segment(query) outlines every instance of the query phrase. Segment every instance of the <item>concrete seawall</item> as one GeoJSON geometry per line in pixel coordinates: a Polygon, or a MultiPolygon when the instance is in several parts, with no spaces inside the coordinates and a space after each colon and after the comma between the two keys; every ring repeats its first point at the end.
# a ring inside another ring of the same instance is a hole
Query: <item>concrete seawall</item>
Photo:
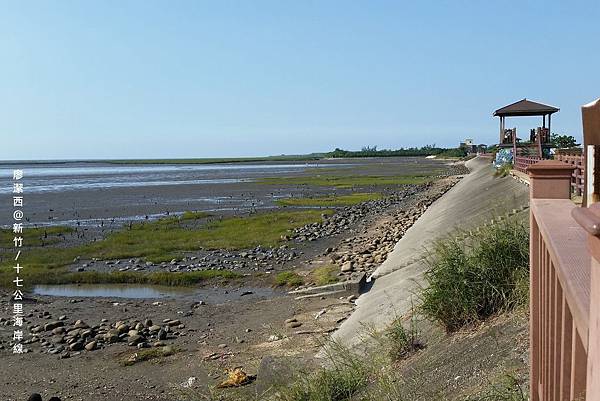
{"type": "Polygon", "coordinates": [[[333,337],[347,345],[354,345],[361,341],[361,335],[365,330],[365,326],[379,330],[383,329],[397,317],[406,314],[414,304],[416,295],[423,283],[423,275],[426,269],[426,265],[423,259],[434,241],[459,231],[475,228],[500,215],[524,207],[528,204],[528,187],[510,177],[499,178],[493,176],[494,170],[488,160],[476,158],[467,162],[470,173],[438,200],[421,216],[396,245],[385,261],[373,274],[374,281],[370,290],[358,298],[356,311],[345,321],[333,337]]]}

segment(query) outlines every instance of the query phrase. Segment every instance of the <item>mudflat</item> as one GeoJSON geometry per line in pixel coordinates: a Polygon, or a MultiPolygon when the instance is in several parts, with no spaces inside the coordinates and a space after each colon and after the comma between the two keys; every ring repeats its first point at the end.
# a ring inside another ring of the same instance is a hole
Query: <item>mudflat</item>
{"type": "MultiPolygon", "coordinates": [[[[73,197],[71,208],[64,201],[64,194],[43,191],[26,195],[33,225],[40,225],[30,248],[32,271],[25,306],[24,355],[12,355],[12,304],[8,290],[0,298],[0,353],[3,363],[0,391],[7,400],[22,400],[35,390],[46,397],[58,394],[68,400],[155,400],[196,399],[211,392],[227,375],[224,370],[240,366],[256,379],[241,388],[220,390],[255,394],[276,384],[270,371],[272,358],[289,358],[310,365],[317,350],[352,312],[361,287],[341,283],[359,283],[384,261],[396,243],[425,210],[468,172],[462,164],[415,158],[319,161],[327,167],[291,168],[276,174],[272,169],[243,182],[134,186],[71,190],[73,197]],[[206,197],[245,200],[234,207],[215,207],[204,202],[206,197]],[[161,240],[181,234],[168,250],[152,251],[157,235],[161,240]],[[146,249],[135,243],[143,235],[146,249]],[[154,284],[170,285],[174,292],[154,284]],[[143,248],[147,254],[130,254],[143,248]],[[48,221],[60,228],[53,232],[48,221]],[[282,204],[280,199],[297,200],[282,204]]],[[[9,244],[3,244],[3,266],[8,264],[9,244]]]]}

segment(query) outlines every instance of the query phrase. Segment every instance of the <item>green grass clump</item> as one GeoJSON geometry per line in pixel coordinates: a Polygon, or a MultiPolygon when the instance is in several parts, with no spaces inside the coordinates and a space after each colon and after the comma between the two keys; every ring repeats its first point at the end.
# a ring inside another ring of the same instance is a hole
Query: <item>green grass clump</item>
{"type": "Polygon", "coordinates": [[[131,366],[136,364],[142,362],[150,360],[162,358],[173,355],[179,351],[178,349],[172,346],[166,346],[162,347],[146,349],[143,349],[132,354],[125,359],[120,362],[124,366],[131,366]]]}
{"type": "Polygon", "coordinates": [[[423,348],[424,347],[419,337],[420,333],[416,323],[416,319],[414,317],[410,319],[410,323],[408,328],[404,325],[401,318],[395,319],[385,332],[385,336],[388,341],[389,354],[392,360],[400,360],[407,357],[414,352],[423,348]]]}
{"type": "Polygon", "coordinates": [[[317,197],[299,198],[279,199],[276,203],[283,206],[304,206],[327,207],[334,207],[349,206],[368,201],[381,199],[382,195],[378,193],[354,193],[347,195],[337,195],[317,197]]]}
{"type": "Polygon", "coordinates": [[[201,211],[186,211],[180,216],[180,220],[184,221],[189,220],[195,220],[204,218],[212,216],[209,213],[201,211]]]}
{"type": "Polygon", "coordinates": [[[277,286],[283,286],[296,287],[304,284],[304,280],[301,276],[296,273],[292,271],[284,271],[277,274],[274,279],[277,286]]]}
{"type": "Polygon", "coordinates": [[[324,285],[331,284],[335,283],[339,281],[338,273],[340,268],[333,265],[328,264],[323,266],[318,267],[311,273],[316,285],[324,285]]]}
{"type": "Polygon", "coordinates": [[[469,244],[451,238],[437,242],[429,261],[429,269],[425,275],[428,286],[422,291],[422,309],[425,315],[442,323],[448,331],[453,331],[471,323],[482,320],[502,310],[509,310],[523,302],[523,280],[528,280],[529,262],[529,231],[523,222],[514,219],[502,221],[482,229],[479,235],[473,238],[473,242],[469,244]]]}
{"type": "Polygon", "coordinates": [[[420,184],[426,183],[432,181],[432,177],[423,175],[416,174],[414,175],[383,176],[358,175],[354,176],[321,175],[311,176],[289,177],[282,177],[264,178],[258,183],[274,185],[306,185],[330,187],[345,188],[350,188],[358,186],[389,185],[397,185],[420,184]]]}
{"type": "Polygon", "coordinates": [[[299,375],[293,383],[280,389],[275,398],[280,401],[349,401],[369,384],[370,367],[363,358],[338,344],[330,345],[329,366],[305,375],[299,375]]]}

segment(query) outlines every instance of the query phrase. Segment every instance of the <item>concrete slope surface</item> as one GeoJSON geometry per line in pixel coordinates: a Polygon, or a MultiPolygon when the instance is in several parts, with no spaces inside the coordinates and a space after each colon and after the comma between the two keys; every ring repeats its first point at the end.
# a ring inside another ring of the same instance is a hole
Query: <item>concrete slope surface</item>
{"type": "Polygon", "coordinates": [[[434,241],[460,231],[478,227],[496,217],[528,205],[528,187],[510,177],[499,178],[494,176],[494,169],[486,159],[476,158],[465,163],[471,172],[443,196],[433,203],[406,233],[396,245],[385,261],[373,274],[374,281],[370,290],[358,298],[356,311],[345,321],[334,335],[334,338],[349,346],[356,345],[365,333],[365,328],[380,330],[384,328],[396,318],[409,312],[415,303],[419,289],[423,284],[423,274],[427,268],[423,259],[434,241]]]}

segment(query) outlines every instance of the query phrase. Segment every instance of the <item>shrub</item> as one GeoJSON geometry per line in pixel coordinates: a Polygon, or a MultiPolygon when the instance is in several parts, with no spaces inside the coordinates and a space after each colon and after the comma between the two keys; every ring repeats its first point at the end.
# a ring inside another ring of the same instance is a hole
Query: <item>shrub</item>
{"type": "Polygon", "coordinates": [[[528,228],[520,221],[512,219],[500,222],[482,229],[479,235],[468,244],[455,239],[448,239],[437,242],[428,260],[429,268],[425,275],[428,286],[422,293],[422,309],[425,315],[442,323],[448,331],[453,331],[473,322],[485,319],[501,310],[508,310],[525,301],[523,294],[523,283],[528,276],[529,239],[528,228]]]}

